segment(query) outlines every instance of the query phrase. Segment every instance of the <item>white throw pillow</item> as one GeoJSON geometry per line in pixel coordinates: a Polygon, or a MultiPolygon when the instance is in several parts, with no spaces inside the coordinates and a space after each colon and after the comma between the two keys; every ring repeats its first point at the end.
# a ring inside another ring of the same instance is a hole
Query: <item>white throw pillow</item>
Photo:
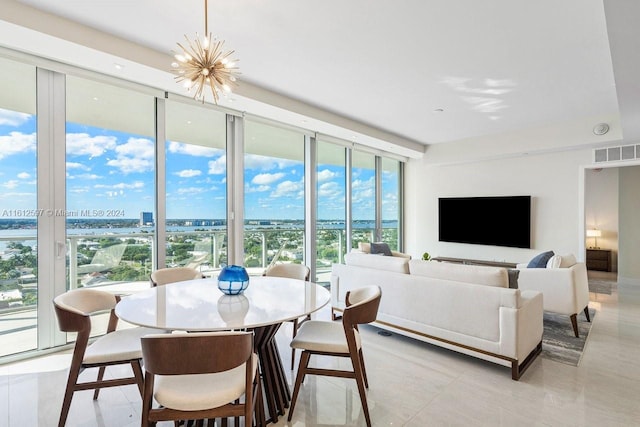
{"type": "Polygon", "coordinates": [[[358,245],[358,249],[363,252],[366,253],[370,253],[371,247],[370,243],[366,242],[359,242],[358,245]]]}
{"type": "Polygon", "coordinates": [[[560,268],[562,260],[562,257],[559,255],[555,255],[551,257],[547,263],[546,268],[560,268]]]}
{"type": "Polygon", "coordinates": [[[560,268],[568,268],[576,264],[577,262],[576,257],[572,254],[567,254],[569,255],[564,255],[560,258],[562,258],[560,265],[560,268]]]}

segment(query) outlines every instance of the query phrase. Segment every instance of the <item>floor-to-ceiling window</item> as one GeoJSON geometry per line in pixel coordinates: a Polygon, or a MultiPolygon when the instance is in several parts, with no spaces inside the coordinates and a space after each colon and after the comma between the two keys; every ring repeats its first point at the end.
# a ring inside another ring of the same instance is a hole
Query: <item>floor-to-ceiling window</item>
{"type": "Polygon", "coordinates": [[[85,286],[127,289],[132,285],[148,286],[148,275],[154,268],[187,264],[211,275],[229,259],[226,235],[234,235],[228,249],[243,247],[245,253],[234,253],[234,263],[242,263],[257,275],[274,262],[305,262],[305,254],[317,257],[315,280],[325,284],[333,262],[343,262],[342,255],[358,243],[382,239],[399,250],[402,170],[400,162],[366,152],[343,140],[316,141],[313,133],[266,120],[222,113],[219,108],[163,95],[159,91],[65,67],[54,71],[0,58],[0,70],[2,93],[0,100],[0,304],[0,356],[62,344],[50,304],[36,304],[38,295],[47,302],[66,289],[85,286]],[[305,207],[305,167],[315,171],[317,197],[305,207]],[[311,242],[304,241],[306,216],[315,217],[317,233],[310,233],[311,242]],[[53,200],[55,221],[42,221],[41,214],[53,200]],[[242,221],[230,225],[240,204],[242,221]],[[51,265],[44,282],[37,276],[51,265]],[[243,180],[243,186],[230,189],[229,184],[243,180]],[[318,148],[314,155],[305,151],[305,147],[318,148]],[[237,197],[228,209],[231,194],[237,197]]]}
{"type": "Polygon", "coordinates": [[[381,224],[382,228],[381,233],[381,241],[388,243],[391,249],[398,250],[400,243],[400,198],[402,194],[400,186],[401,166],[401,162],[397,160],[385,157],[381,158],[381,224]]]}
{"type": "Polygon", "coordinates": [[[244,242],[245,266],[251,268],[253,272],[258,273],[272,263],[279,262],[303,262],[304,244],[304,134],[294,130],[245,119],[244,144],[245,149],[244,162],[244,211],[245,225],[244,242]]]}
{"type": "Polygon", "coordinates": [[[37,264],[37,218],[40,214],[37,204],[36,113],[36,67],[5,59],[0,57],[0,332],[0,356],[35,349],[37,345],[37,322],[36,313],[38,277],[37,264]]]}
{"type": "Polygon", "coordinates": [[[69,288],[93,285],[125,285],[129,282],[146,282],[153,267],[152,249],[154,245],[155,225],[152,215],[154,211],[155,165],[155,100],[153,96],[128,89],[83,78],[67,75],[66,80],[66,216],[68,247],[69,288]]]}
{"type": "Polygon", "coordinates": [[[345,208],[346,182],[346,150],[344,146],[318,140],[317,149],[317,234],[316,251],[317,255],[316,276],[316,281],[323,283],[328,283],[332,264],[341,262],[346,251],[346,212],[345,208]]]}
{"type": "Polygon", "coordinates": [[[352,247],[357,248],[359,242],[370,242],[378,240],[375,234],[376,206],[376,188],[375,181],[376,173],[375,162],[376,160],[375,155],[362,151],[352,150],[352,168],[351,191],[352,221],[352,247]]]}
{"type": "Polygon", "coordinates": [[[169,100],[166,105],[166,124],[167,140],[165,149],[166,201],[166,263],[167,267],[186,266],[198,269],[205,274],[211,275],[227,262],[226,232],[227,228],[226,211],[226,175],[227,169],[226,146],[226,114],[203,106],[169,100]]]}

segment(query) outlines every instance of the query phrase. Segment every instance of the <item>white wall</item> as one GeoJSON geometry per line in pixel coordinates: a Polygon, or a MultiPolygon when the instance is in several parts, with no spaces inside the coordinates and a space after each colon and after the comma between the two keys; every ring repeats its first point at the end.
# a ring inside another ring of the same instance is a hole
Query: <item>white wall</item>
{"type": "MultiPolygon", "coordinates": [[[[581,209],[578,192],[584,178],[581,166],[592,162],[592,149],[585,149],[524,155],[518,157],[484,160],[459,164],[433,164],[428,151],[424,159],[410,161],[407,165],[405,218],[406,222],[406,251],[416,258],[426,251],[433,256],[444,256],[513,262],[526,262],[541,251],[552,250],[559,254],[574,253],[578,259],[584,259],[584,253],[578,253],[583,240],[582,225],[578,223],[581,209]],[[523,249],[438,242],[438,198],[456,196],[502,196],[507,195],[532,195],[532,249],[523,249]]],[[[450,157],[455,154],[456,146],[452,143],[450,157]]]]}
{"type": "Polygon", "coordinates": [[[640,193],[638,190],[638,183],[640,183],[640,166],[624,167],[619,169],[619,199],[620,203],[619,207],[620,211],[619,219],[620,229],[619,242],[618,279],[619,283],[640,284],[640,263],[638,260],[638,254],[640,250],[640,193]]]}
{"type": "MultiPolygon", "coordinates": [[[[602,236],[597,239],[598,247],[612,250],[612,270],[617,272],[618,236],[619,197],[618,199],[619,173],[619,168],[606,168],[602,169],[585,169],[585,229],[591,229],[596,228],[601,230],[602,236]]],[[[593,247],[596,240],[592,237],[585,237],[585,247],[593,247]]]]}

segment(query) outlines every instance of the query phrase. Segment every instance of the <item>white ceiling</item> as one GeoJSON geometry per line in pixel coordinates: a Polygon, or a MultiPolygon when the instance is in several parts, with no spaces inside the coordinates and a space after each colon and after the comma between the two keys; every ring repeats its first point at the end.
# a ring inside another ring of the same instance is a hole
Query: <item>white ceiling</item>
{"type": "MultiPolygon", "coordinates": [[[[393,1],[371,0],[209,0],[209,29],[235,51],[242,74],[237,97],[259,95],[264,88],[282,109],[302,113],[295,126],[312,127],[302,115],[339,124],[335,114],[350,119],[345,127],[368,133],[356,124],[368,125],[412,148],[411,143],[434,144],[546,126],[588,117],[595,124],[599,119],[620,116],[603,0],[540,0],[532,1],[496,0],[397,0],[393,1]]],[[[169,55],[178,42],[204,32],[204,0],[55,0],[19,0],[21,16],[27,5],[169,55]]],[[[87,39],[82,43],[95,47],[101,43],[115,55],[119,47],[87,39]]],[[[164,89],[180,93],[181,87],[168,78],[164,89]]],[[[0,11],[0,18],[20,24],[24,18],[2,16],[0,11]]],[[[118,71],[126,76],[129,65],[124,59],[125,69],[118,71]]],[[[163,71],[170,70],[169,58],[163,71]]],[[[9,6],[14,0],[0,0],[9,6]]],[[[48,15],[37,16],[44,23],[48,15]]]]}

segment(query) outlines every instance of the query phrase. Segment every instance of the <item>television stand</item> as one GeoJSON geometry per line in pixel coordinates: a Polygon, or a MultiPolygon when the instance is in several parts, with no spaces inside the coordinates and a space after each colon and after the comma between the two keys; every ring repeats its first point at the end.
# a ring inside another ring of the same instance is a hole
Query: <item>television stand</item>
{"type": "Polygon", "coordinates": [[[461,264],[472,265],[487,266],[500,267],[510,269],[516,269],[517,263],[504,262],[484,260],[467,259],[463,258],[441,257],[435,257],[431,259],[434,261],[454,263],[461,264]]]}

